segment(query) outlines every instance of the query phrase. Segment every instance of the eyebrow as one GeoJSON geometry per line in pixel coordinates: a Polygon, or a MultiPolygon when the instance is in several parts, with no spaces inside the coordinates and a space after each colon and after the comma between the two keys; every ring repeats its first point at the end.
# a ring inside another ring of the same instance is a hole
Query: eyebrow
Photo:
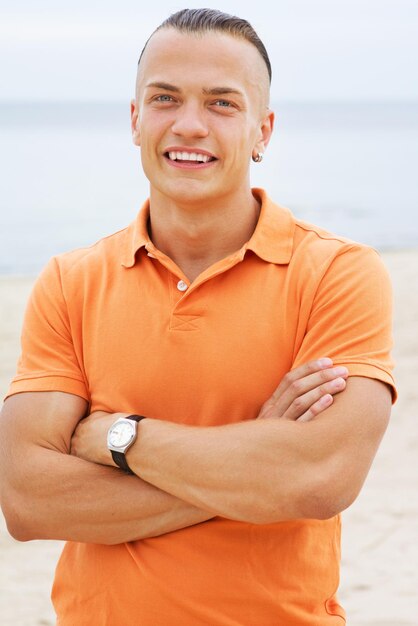
{"type": "Polygon", "coordinates": [[[203,89],[203,93],[206,95],[222,95],[231,93],[234,94],[242,96],[244,95],[241,91],[235,88],[229,87],[225,86],[227,87],[217,87],[207,90],[208,89],[203,89]]]}
{"type": "MultiPolygon", "coordinates": [[[[207,89],[203,88],[202,91],[204,95],[216,95],[235,94],[243,97],[245,95],[241,91],[235,88],[226,86],[224,86],[207,89]]],[[[156,82],[147,83],[146,88],[153,88],[162,89],[167,91],[171,91],[176,93],[180,93],[181,89],[175,86],[168,83],[156,81],[156,82]]]]}
{"type": "Polygon", "coordinates": [[[161,89],[174,92],[180,92],[180,90],[178,87],[171,85],[167,83],[156,81],[158,82],[152,82],[147,84],[145,88],[154,88],[161,89]]]}

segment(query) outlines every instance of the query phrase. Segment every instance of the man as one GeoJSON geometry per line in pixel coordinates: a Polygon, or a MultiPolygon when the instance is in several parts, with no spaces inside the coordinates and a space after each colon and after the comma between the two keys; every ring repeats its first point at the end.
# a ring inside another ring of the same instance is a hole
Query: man
{"type": "Polygon", "coordinates": [[[250,189],[249,160],[260,162],[272,133],[274,116],[267,106],[271,68],[263,45],[247,22],[210,10],[184,10],[169,18],[148,40],[139,64],[135,99],[131,107],[133,140],[140,147],[143,168],[150,182],[150,197],[131,226],[87,249],[63,255],[51,261],[35,285],[26,314],[18,374],[13,381],[1,415],[2,505],[11,532],[17,539],[59,538],[68,540],[57,569],[53,598],[60,626],[275,626],[343,624],[345,615],[335,596],[338,585],[340,512],[357,497],[387,424],[394,390],[389,349],[391,344],[390,291],[387,276],[375,251],[299,221],[286,208],[273,204],[264,191],[250,189]]]}

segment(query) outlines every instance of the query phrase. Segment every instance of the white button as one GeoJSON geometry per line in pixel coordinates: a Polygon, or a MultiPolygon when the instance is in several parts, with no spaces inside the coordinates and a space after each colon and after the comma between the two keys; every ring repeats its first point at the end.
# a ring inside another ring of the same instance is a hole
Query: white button
{"type": "Polygon", "coordinates": [[[186,282],[182,280],[179,280],[177,284],[177,289],[182,292],[186,291],[188,287],[188,286],[186,282]]]}

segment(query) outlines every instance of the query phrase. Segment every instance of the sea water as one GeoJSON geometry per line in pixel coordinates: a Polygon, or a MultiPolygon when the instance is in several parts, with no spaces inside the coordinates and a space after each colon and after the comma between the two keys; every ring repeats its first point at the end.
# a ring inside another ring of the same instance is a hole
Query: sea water
{"type": "MultiPolygon", "coordinates": [[[[52,255],[92,243],[103,236],[125,227],[134,217],[148,194],[149,184],[142,171],[139,150],[132,145],[130,132],[129,103],[20,103],[0,103],[0,273],[36,274],[52,255]]],[[[418,190],[417,179],[418,103],[278,103],[271,104],[276,113],[275,130],[262,164],[251,164],[252,185],[265,188],[274,200],[289,207],[297,217],[349,238],[369,244],[381,250],[418,246],[418,190]]]]}

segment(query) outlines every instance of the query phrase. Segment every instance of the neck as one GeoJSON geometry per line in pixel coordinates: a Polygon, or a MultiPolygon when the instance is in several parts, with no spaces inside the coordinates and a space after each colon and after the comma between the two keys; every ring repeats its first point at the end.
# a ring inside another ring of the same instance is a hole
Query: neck
{"type": "Polygon", "coordinates": [[[200,201],[188,204],[181,204],[151,189],[150,198],[150,235],[155,246],[174,261],[191,282],[211,265],[241,248],[249,240],[255,229],[259,215],[260,206],[248,187],[246,191],[233,196],[217,199],[216,203],[200,201]]]}

